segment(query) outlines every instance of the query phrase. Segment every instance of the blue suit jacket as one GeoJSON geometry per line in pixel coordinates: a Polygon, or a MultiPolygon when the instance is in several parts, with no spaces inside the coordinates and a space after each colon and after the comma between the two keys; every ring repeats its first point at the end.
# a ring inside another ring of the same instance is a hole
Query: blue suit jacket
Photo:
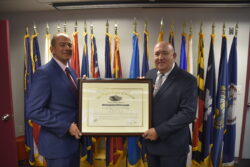
{"type": "MultiPolygon", "coordinates": [[[[75,91],[70,84],[71,84],[65,73],[53,58],[50,62],[36,70],[34,74],[30,93],[28,107],[29,111],[27,117],[41,126],[38,145],[39,149],[39,153],[49,159],[53,159],[66,157],[71,155],[77,152],[79,148],[79,142],[73,137],[69,134],[68,130],[72,122],[77,122],[78,110],[77,99],[75,91]]],[[[75,72],[70,68],[69,70],[73,78],[76,79],[75,72]]]]}
{"type": "MultiPolygon", "coordinates": [[[[187,72],[182,70],[175,64],[175,66],[153,99],[152,124],[156,131],[159,137],[156,141],[152,141],[146,140],[146,148],[148,152],[155,155],[172,156],[184,155],[189,152],[190,133],[189,128],[189,124],[193,122],[195,118],[197,105],[197,83],[196,78],[187,72]]],[[[146,76],[147,78],[151,78],[155,82],[157,75],[157,69],[153,69],[148,72],[146,76]]]]}

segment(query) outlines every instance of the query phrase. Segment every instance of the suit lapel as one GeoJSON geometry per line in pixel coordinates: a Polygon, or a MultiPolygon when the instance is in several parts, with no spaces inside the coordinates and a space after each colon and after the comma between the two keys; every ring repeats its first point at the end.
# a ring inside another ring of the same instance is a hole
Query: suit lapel
{"type": "MultiPolygon", "coordinates": [[[[57,76],[58,74],[59,76],[59,77],[61,81],[61,82],[64,86],[63,85],[64,89],[68,90],[69,93],[75,98],[76,98],[76,94],[74,89],[73,91],[73,89],[70,82],[65,73],[61,68],[56,62],[53,58],[51,61],[53,61],[54,68],[57,76]]],[[[76,79],[73,76],[74,80],[76,79]]],[[[71,74],[71,71],[70,72],[71,74]]]]}
{"type": "Polygon", "coordinates": [[[176,64],[174,68],[172,71],[164,82],[163,85],[162,85],[157,93],[154,98],[155,102],[157,102],[164,92],[171,86],[173,82],[175,77],[176,77],[176,73],[178,72],[178,68],[176,64]]]}

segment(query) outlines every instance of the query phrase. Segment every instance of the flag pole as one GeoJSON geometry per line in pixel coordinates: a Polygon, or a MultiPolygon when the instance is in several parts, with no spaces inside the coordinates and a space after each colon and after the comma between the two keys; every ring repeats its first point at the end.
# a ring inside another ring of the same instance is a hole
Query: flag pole
{"type": "Polygon", "coordinates": [[[148,30],[147,31],[148,23],[147,19],[145,19],[144,24],[144,31],[147,32],[148,30]]]}
{"type": "Polygon", "coordinates": [[[90,25],[91,33],[93,36],[93,25],[92,24],[90,25]]]}
{"type": "Polygon", "coordinates": [[[137,26],[136,17],[134,17],[134,24],[133,22],[134,27],[134,31],[136,34],[137,30],[137,26]]]}
{"type": "Polygon", "coordinates": [[[57,27],[57,31],[59,34],[60,31],[60,27],[61,29],[60,24],[58,24],[57,27]]]}
{"type": "Polygon", "coordinates": [[[185,34],[186,25],[185,21],[182,26],[182,33],[185,34]]]}
{"type": "Polygon", "coordinates": [[[215,32],[215,27],[216,27],[214,23],[212,25],[212,34],[216,33],[215,32]]]}
{"type": "Polygon", "coordinates": [[[47,21],[46,28],[46,33],[48,36],[49,32],[49,26],[47,21]]]}
{"type": "Polygon", "coordinates": [[[76,33],[77,31],[77,19],[75,22],[75,27],[74,25],[75,31],[76,33]]]}
{"type": "Polygon", "coordinates": [[[106,25],[106,33],[109,33],[109,22],[107,18],[106,25]]]}
{"type": "Polygon", "coordinates": [[[192,25],[191,23],[189,29],[189,34],[192,35],[193,34],[193,30],[192,25]]]}
{"type": "Polygon", "coordinates": [[[170,26],[170,32],[171,34],[174,30],[174,27],[173,22],[170,26]]]}
{"type": "Polygon", "coordinates": [[[238,33],[238,27],[239,29],[238,24],[238,22],[235,27],[235,37],[237,37],[238,33]]]}
{"type": "Polygon", "coordinates": [[[223,35],[225,35],[225,29],[226,27],[224,22],[223,27],[223,35]]]}
{"type": "Polygon", "coordinates": [[[28,26],[25,26],[25,33],[27,36],[29,31],[28,30],[28,26]]]}
{"type": "Polygon", "coordinates": [[[66,19],[65,22],[63,26],[64,28],[64,33],[68,32],[67,31],[67,28],[66,19]]]}
{"type": "Polygon", "coordinates": [[[34,31],[34,34],[37,34],[37,28],[35,22],[34,23],[33,27],[34,31]]]}
{"type": "Polygon", "coordinates": [[[160,27],[160,32],[163,32],[164,23],[163,18],[161,18],[160,27]]]}
{"type": "Polygon", "coordinates": [[[87,33],[87,24],[85,19],[84,22],[84,32],[87,33]]]}
{"type": "Polygon", "coordinates": [[[119,25],[115,24],[115,35],[117,35],[118,26],[119,25]]]}
{"type": "Polygon", "coordinates": [[[203,23],[201,21],[200,26],[200,33],[202,33],[203,23]]]}

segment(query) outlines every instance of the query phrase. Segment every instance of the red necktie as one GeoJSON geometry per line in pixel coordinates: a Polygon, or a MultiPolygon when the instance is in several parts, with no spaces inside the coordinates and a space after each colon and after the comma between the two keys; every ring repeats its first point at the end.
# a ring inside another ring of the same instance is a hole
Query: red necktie
{"type": "Polygon", "coordinates": [[[77,87],[76,84],[72,77],[71,76],[70,72],[69,71],[68,67],[66,67],[65,71],[67,76],[70,81],[72,88],[74,88],[76,91],[77,87]]]}

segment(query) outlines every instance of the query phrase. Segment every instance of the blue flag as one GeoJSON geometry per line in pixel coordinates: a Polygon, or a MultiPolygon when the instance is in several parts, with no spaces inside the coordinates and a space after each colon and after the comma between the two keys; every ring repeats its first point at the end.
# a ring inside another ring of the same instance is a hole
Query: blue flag
{"type": "MultiPolygon", "coordinates": [[[[135,167],[140,166],[141,162],[141,156],[140,139],[138,136],[134,136],[132,137],[128,137],[127,150],[128,166],[131,167],[135,167]]],[[[138,33],[134,32],[133,37],[133,50],[132,57],[131,61],[129,78],[134,79],[138,77],[139,77],[140,73],[139,68],[139,54],[138,37],[138,33]]]]}
{"type": "Polygon", "coordinates": [[[83,35],[84,36],[84,40],[83,53],[82,59],[81,70],[81,77],[84,75],[86,75],[86,77],[89,77],[89,67],[88,52],[88,42],[87,44],[88,39],[88,35],[85,31],[83,35]]]}
{"type": "Polygon", "coordinates": [[[25,131],[25,140],[26,150],[28,150],[29,156],[29,163],[32,165],[36,164],[35,163],[34,153],[33,140],[33,136],[32,125],[30,121],[28,119],[28,114],[27,116],[28,110],[27,106],[30,89],[31,86],[33,73],[32,68],[32,62],[30,48],[30,37],[27,33],[24,37],[24,53],[25,51],[24,58],[24,113],[25,131]]]}
{"type": "Polygon", "coordinates": [[[111,35],[107,33],[106,32],[105,41],[105,78],[112,78],[111,65],[111,35]]]}
{"type": "Polygon", "coordinates": [[[203,163],[207,166],[208,166],[209,160],[209,156],[212,142],[213,126],[213,118],[215,109],[216,89],[216,84],[215,86],[216,78],[215,71],[214,52],[214,44],[215,36],[213,33],[211,36],[211,40],[207,68],[206,80],[205,85],[205,105],[203,121],[202,148],[202,153],[203,163]]]}
{"type": "Polygon", "coordinates": [[[185,35],[183,32],[182,37],[181,45],[180,58],[180,68],[186,71],[187,71],[187,64],[186,49],[186,44],[185,35]]]}
{"type": "Polygon", "coordinates": [[[139,59],[139,53],[138,38],[139,34],[135,32],[134,31],[133,38],[133,48],[132,57],[131,61],[130,68],[129,78],[136,78],[140,76],[140,72],[139,59]]]}
{"type": "Polygon", "coordinates": [[[147,71],[148,73],[149,68],[149,64],[148,59],[149,59],[148,44],[148,32],[146,31],[144,31],[144,50],[143,57],[142,68],[142,72],[141,76],[146,76],[147,71]]]}
{"type": "Polygon", "coordinates": [[[235,143],[236,133],[236,114],[235,107],[237,96],[237,37],[234,37],[231,48],[229,57],[228,66],[229,95],[228,106],[228,111],[226,117],[226,132],[224,136],[223,161],[223,165],[228,166],[234,166],[235,143]]]}
{"type": "Polygon", "coordinates": [[[33,62],[32,60],[33,64],[33,74],[37,68],[41,66],[41,61],[40,52],[38,40],[38,35],[37,33],[33,35],[32,36],[32,56],[33,62]]]}
{"type": "Polygon", "coordinates": [[[226,116],[227,112],[228,92],[228,74],[227,53],[227,40],[225,35],[223,35],[222,40],[221,54],[219,70],[218,83],[216,99],[216,106],[214,128],[213,145],[211,153],[212,155],[212,163],[213,167],[219,167],[219,166],[221,162],[221,157],[223,141],[225,126],[226,116]]]}
{"type": "Polygon", "coordinates": [[[90,136],[82,136],[80,141],[82,146],[81,153],[81,161],[86,161],[91,165],[93,165],[93,148],[92,137],[90,136]]]}
{"type": "Polygon", "coordinates": [[[141,153],[139,145],[140,140],[139,142],[139,140],[140,138],[136,136],[132,136],[134,137],[128,137],[127,152],[128,166],[131,167],[135,167],[140,166],[141,158],[141,153]]]}

